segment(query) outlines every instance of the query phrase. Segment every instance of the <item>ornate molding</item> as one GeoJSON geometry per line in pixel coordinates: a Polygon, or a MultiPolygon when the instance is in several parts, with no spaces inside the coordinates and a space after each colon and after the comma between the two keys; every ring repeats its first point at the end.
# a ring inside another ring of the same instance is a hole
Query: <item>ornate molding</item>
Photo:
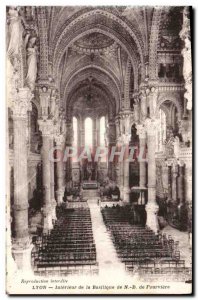
{"type": "Polygon", "coordinates": [[[185,82],[185,86],[186,92],[185,90],[184,96],[187,100],[187,108],[188,110],[192,110],[192,67],[191,48],[191,41],[190,22],[190,18],[189,7],[184,7],[183,14],[183,25],[180,34],[181,39],[183,40],[185,45],[182,51],[183,59],[183,74],[185,82]]]}
{"type": "Polygon", "coordinates": [[[161,15],[162,11],[162,7],[155,7],[153,15],[151,30],[150,38],[150,42],[149,61],[149,79],[152,80],[156,80],[157,76],[157,52],[159,35],[161,15]]]}

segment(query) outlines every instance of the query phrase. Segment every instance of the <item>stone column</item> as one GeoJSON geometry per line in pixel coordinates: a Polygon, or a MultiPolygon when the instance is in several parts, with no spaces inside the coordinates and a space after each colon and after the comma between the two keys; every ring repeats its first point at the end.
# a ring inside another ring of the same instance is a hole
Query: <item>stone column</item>
{"type": "Polygon", "coordinates": [[[120,113],[121,121],[121,138],[122,146],[125,147],[125,154],[123,162],[123,201],[126,205],[127,204],[130,202],[130,196],[129,177],[129,143],[131,139],[131,134],[132,116],[131,111],[125,111],[120,113]]]}
{"type": "Polygon", "coordinates": [[[177,185],[178,169],[178,165],[174,164],[172,167],[172,200],[175,205],[177,202],[177,185]]]}
{"type": "MultiPolygon", "coordinates": [[[[140,188],[145,188],[146,186],[146,131],[144,126],[142,125],[138,125],[136,126],[137,130],[137,134],[139,135],[139,159],[138,157],[139,163],[139,184],[140,188]]],[[[140,199],[140,204],[143,199],[143,203],[145,203],[145,195],[146,194],[142,193],[142,199],[140,199]]]]}
{"type": "Polygon", "coordinates": [[[119,177],[120,191],[121,199],[123,199],[124,195],[124,168],[123,161],[122,161],[120,162],[119,163],[119,177]]]}
{"type": "MultiPolygon", "coordinates": [[[[130,196],[129,179],[129,161],[127,157],[126,157],[123,162],[123,202],[127,204],[130,202],[130,196]]],[[[128,149],[129,147],[127,142],[125,145],[126,149],[126,155],[128,156],[129,149],[128,149]]],[[[127,141],[128,142],[128,138],[127,141]]]]}
{"type": "Polygon", "coordinates": [[[168,173],[167,171],[168,179],[168,196],[167,200],[169,203],[172,199],[172,166],[170,165],[168,165],[168,173]]]}
{"type": "MultiPolygon", "coordinates": [[[[116,145],[118,149],[119,146],[120,130],[120,120],[118,115],[115,119],[116,136],[116,145]]],[[[115,162],[116,160],[116,182],[119,187],[121,187],[120,176],[120,164],[116,158],[115,162]]]]}
{"type": "MultiPolygon", "coordinates": [[[[66,147],[71,147],[73,142],[73,138],[72,123],[69,119],[66,123],[66,147]]],[[[66,181],[67,185],[69,182],[71,185],[72,175],[72,159],[70,158],[68,158],[65,165],[66,165],[66,181]]],[[[82,139],[81,142],[83,142],[82,139]]]]}
{"type": "Polygon", "coordinates": [[[146,206],[147,218],[146,225],[152,229],[156,234],[159,228],[157,215],[159,208],[156,201],[156,163],[155,158],[156,140],[156,136],[157,122],[158,121],[147,118],[145,122],[145,125],[147,133],[148,158],[148,202],[146,206]]]}
{"type": "Polygon", "coordinates": [[[184,167],[183,165],[179,165],[179,169],[178,184],[178,197],[179,205],[182,206],[184,202],[184,195],[185,197],[184,192],[184,167]]]}
{"type": "Polygon", "coordinates": [[[15,98],[12,103],[13,115],[14,141],[14,156],[13,154],[14,162],[14,204],[13,208],[14,212],[14,235],[12,251],[18,269],[22,269],[24,270],[31,271],[31,252],[32,248],[31,241],[29,236],[28,221],[28,184],[27,163],[28,159],[27,150],[27,145],[28,139],[27,135],[28,115],[28,111],[31,110],[31,104],[32,94],[28,88],[20,88],[15,98]]]}
{"type": "Polygon", "coordinates": [[[187,202],[192,203],[192,161],[187,161],[185,165],[185,198],[187,202]]]}
{"type": "MultiPolygon", "coordinates": [[[[115,147],[116,141],[116,130],[115,123],[113,122],[109,122],[108,125],[108,134],[107,139],[108,153],[112,153],[111,152],[112,147],[115,147]]],[[[111,180],[115,181],[115,161],[110,162],[109,160],[108,163],[108,175],[111,180]]]]}
{"type": "MultiPolygon", "coordinates": [[[[50,161],[50,195],[51,199],[52,213],[52,220],[56,220],[57,219],[56,216],[56,203],[57,205],[55,198],[55,189],[54,172],[54,161],[50,161]]],[[[50,137],[50,149],[53,149],[54,147],[54,138],[53,133],[50,137]]]]}
{"type": "MultiPolygon", "coordinates": [[[[59,159],[57,162],[57,170],[56,168],[57,174],[56,173],[57,177],[57,200],[59,206],[63,201],[64,193],[64,178],[63,161],[63,155],[59,155],[59,159]]],[[[55,137],[56,146],[63,154],[64,144],[64,136],[65,135],[61,134],[55,137]]]]}
{"type": "Polygon", "coordinates": [[[53,133],[53,120],[49,119],[43,120],[43,119],[38,121],[39,127],[42,133],[42,140],[43,142],[41,154],[42,158],[43,172],[43,186],[44,190],[43,217],[43,232],[47,232],[53,228],[52,218],[53,220],[52,210],[53,210],[51,198],[51,163],[50,158],[51,140],[51,136],[53,133]]]}

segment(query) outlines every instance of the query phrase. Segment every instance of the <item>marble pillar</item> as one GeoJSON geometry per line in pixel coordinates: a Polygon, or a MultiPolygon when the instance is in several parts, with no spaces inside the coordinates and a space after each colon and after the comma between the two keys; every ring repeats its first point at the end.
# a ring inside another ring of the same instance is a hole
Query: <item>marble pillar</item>
{"type": "MultiPolygon", "coordinates": [[[[129,179],[129,161],[127,157],[125,160],[124,158],[123,165],[123,202],[126,204],[130,203],[130,196],[129,179]]],[[[129,150],[127,149],[128,147],[128,145],[126,145],[126,149],[127,153],[129,150]]]]}
{"type": "MultiPolygon", "coordinates": [[[[146,186],[146,131],[144,126],[142,125],[138,125],[136,126],[137,130],[137,134],[139,135],[139,159],[138,157],[139,163],[139,184],[140,188],[145,188],[146,186]]],[[[143,203],[141,202],[145,203],[145,195],[146,194],[142,193],[142,198],[140,194],[140,197],[138,202],[143,203]]]]}
{"type": "MultiPolygon", "coordinates": [[[[59,206],[63,201],[64,193],[64,177],[63,160],[63,155],[59,154],[59,159],[57,162],[57,169],[56,167],[57,174],[56,172],[57,180],[57,190],[56,195],[57,193],[57,201],[59,206]]],[[[64,136],[61,134],[55,137],[56,147],[60,150],[60,154],[62,152],[63,154],[64,144],[64,136]]]]}
{"type": "Polygon", "coordinates": [[[184,203],[184,195],[185,197],[184,192],[184,167],[183,165],[179,165],[179,169],[178,184],[178,201],[180,206],[182,206],[184,203]]]}
{"type": "Polygon", "coordinates": [[[172,200],[175,205],[177,202],[177,185],[178,169],[178,165],[176,164],[175,163],[172,167],[172,200]]]}
{"type": "MultiPolygon", "coordinates": [[[[50,195],[51,199],[52,215],[52,219],[54,222],[57,218],[56,217],[56,203],[57,205],[55,198],[55,189],[54,172],[54,161],[50,161],[50,195]]],[[[54,147],[54,139],[53,135],[51,135],[50,140],[50,148],[53,149],[54,147]]]]}
{"type": "Polygon", "coordinates": [[[131,127],[133,119],[133,118],[132,114],[130,110],[126,110],[121,112],[120,113],[120,128],[121,136],[120,143],[121,141],[121,146],[125,148],[125,153],[124,158],[122,163],[123,175],[123,197],[122,195],[123,203],[125,204],[129,204],[130,202],[130,196],[129,177],[129,143],[131,139],[131,127]]]}
{"type": "Polygon", "coordinates": [[[167,200],[169,203],[172,199],[172,166],[170,165],[168,165],[168,170],[167,174],[168,178],[168,196],[167,200]]]}
{"type": "Polygon", "coordinates": [[[43,142],[41,154],[42,158],[43,172],[42,171],[43,177],[44,198],[43,201],[43,232],[47,232],[51,230],[53,227],[53,215],[52,213],[53,209],[51,199],[51,163],[50,159],[51,141],[51,136],[53,133],[53,121],[50,119],[38,120],[39,127],[42,133],[42,140],[43,142]]]}
{"type": "Polygon", "coordinates": [[[31,110],[31,104],[32,94],[28,88],[22,88],[18,91],[17,96],[13,101],[13,117],[14,139],[14,156],[13,154],[14,162],[14,204],[13,208],[14,212],[14,227],[12,253],[18,269],[26,270],[27,271],[31,271],[31,254],[32,246],[31,241],[29,236],[28,219],[28,182],[27,165],[28,157],[27,148],[28,138],[27,134],[28,116],[28,111],[31,110]]]}
{"type": "Polygon", "coordinates": [[[153,120],[149,118],[145,120],[145,125],[147,133],[148,158],[148,202],[146,206],[147,218],[146,225],[150,228],[151,228],[156,234],[159,229],[158,219],[157,215],[159,208],[156,201],[156,163],[155,159],[156,141],[156,132],[157,126],[158,124],[156,120],[153,120]]]}

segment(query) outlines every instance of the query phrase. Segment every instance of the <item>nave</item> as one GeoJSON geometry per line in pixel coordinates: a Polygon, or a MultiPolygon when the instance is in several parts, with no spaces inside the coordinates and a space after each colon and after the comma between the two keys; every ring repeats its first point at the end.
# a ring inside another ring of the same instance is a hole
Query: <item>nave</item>
{"type": "Polygon", "coordinates": [[[51,232],[42,234],[34,240],[34,248],[32,252],[32,262],[35,275],[44,276],[72,276],[81,275],[98,276],[104,279],[116,273],[125,278],[126,276],[136,278],[140,281],[156,281],[187,282],[191,280],[191,268],[180,255],[180,242],[172,238],[172,236],[160,232],[156,234],[149,228],[141,224],[137,224],[133,218],[133,214],[130,207],[122,207],[118,205],[111,207],[100,207],[97,200],[88,200],[86,205],[77,208],[69,209],[64,205],[57,207],[57,219],[51,232]]]}
{"type": "MultiPolygon", "coordinates": [[[[97,7],[65,7],[51,6],[13,7],[6,7],[7,57],[7,149],[9,153],[7,179],[7,233],[10,256],[19,272],[27,271],[39,276],[63,276],[84,275],[108,277],[115,270],[112,279],[120,275],[159,278],[163,280],[180,280],[184,282],[190,278],[192,243],[192,151],[193,147],[192,132],[193,117],[192,100],[191,35],[190,21],[191,13],[189,7],[117,7],[111,6],[97,7]]],[[[7,272],[12,273],[11,267],[7,272]]]]}

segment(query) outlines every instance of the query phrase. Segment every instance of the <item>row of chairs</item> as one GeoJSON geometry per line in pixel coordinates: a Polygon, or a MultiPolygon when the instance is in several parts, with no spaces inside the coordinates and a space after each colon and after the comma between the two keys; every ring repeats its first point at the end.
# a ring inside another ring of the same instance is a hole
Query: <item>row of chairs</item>
{"type": "Polygon", "coordinates": [[[155,234],[151,229],[141,225],[134,224],[131,211],[129,207],[118,207],[112,208],[106,207],[101,210],[104,221],[110,233],[117,252],[117,254],[121,261],[125,264],[125,268],[128,273],[138,275],[141,279],[145,276],[146,278],[149,273],[154,280],[156,274],[161,278],[171,277],[171,281],[184,281],[188,279],[190,271],[189,268],[185,268],[185,261],[180,259],[179,242],[175,242],[170,235],[162,234],[155,234]]]}
{"type": "Polygon", "coordinates": [[[32,251],[32,259],[35,270],[35,274],[40,275],[44,274],[50,276],[54,274],[57,275],[81,274],[83,272],[91,274],[91,273],[96,274],[98,269],[96,254],[96,249],[93,237],[91,217],[89,208],[66,209],[64,206],[57,207],[57,219],[55,222],[54,227],[49,233],[43,234],[36,239],[34,251],[32,251]]]}

